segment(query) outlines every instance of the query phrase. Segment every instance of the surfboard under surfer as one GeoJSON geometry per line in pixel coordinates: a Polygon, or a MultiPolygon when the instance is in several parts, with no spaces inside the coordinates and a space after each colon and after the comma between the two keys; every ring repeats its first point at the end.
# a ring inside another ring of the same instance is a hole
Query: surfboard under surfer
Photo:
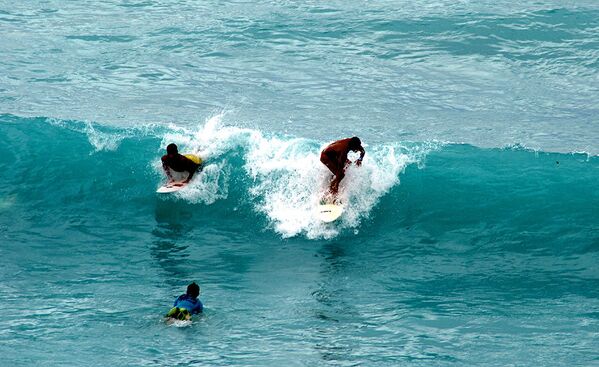
{"type": "Polygon", "coordinates": [[[193,161],[185,156],[178,153],[178,148],[176,144],[172,143],[166,147],[167,154],[161,157],[163,169],[168,177],[168,184],[174,183],[176,184],[183,185],[189,183],[192,178],[201,165],[193,161]],[[178,172],[183,172],[185,171],[189,173],[188,177],[181,183],[175,183],[175,179],[173,178],[171,170],[178,172]]]}
{"type": "Polygon", "coordinates": [[[358,137],[352,137],[336,141],[330,144],[321,152],[320,161],[333,173],[334,177],[331,182],[330,187],[330,192],[334,195],[338,193],[339,184],[345,175],[346,166],[352,163],[347,157],[349,152],[352,151],[360,152],[360,157],[355,162],[356,166],[360,166],[365,155],[365,151],[358,137]]]}

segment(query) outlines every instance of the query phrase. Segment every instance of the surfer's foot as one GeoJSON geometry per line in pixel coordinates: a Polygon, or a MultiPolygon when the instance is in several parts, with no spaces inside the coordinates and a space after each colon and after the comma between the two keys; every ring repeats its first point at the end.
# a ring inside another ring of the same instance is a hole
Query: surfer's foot
{"type": "Polygon", "coordinates": [[[339,182],[337,178],[335,178],[331,183],[329,191],[331,195],[332,196],[336,196],[338,192],[339,186],[339,182]]]}
{"type": "Polygon", "coordinates": [[[333,204],[337,202],[338,201],[337,196],[337,194],[329,190],[329,191],[325,193],[321,200],[321,204],[333,204]]]}

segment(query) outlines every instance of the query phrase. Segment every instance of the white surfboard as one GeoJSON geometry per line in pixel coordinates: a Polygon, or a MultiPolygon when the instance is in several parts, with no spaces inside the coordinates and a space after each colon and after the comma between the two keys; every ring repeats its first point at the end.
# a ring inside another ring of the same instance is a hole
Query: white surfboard
{"type": "Polygon", "coordinates": [[[158,193],[171,193],[176,192],[182,189],[187,186],[187,183],[176,183],[178,182],[170,184],[166,184],[160,187],[155,191],[158,193]]]}
{"type": "Polygon", "coordinates": [[[316,214],[318,219],[322,221],[327,223],[332,222],[339,218],[342,214],[345,206],[338,204],[322,204],[318,205],[316,214]]]}

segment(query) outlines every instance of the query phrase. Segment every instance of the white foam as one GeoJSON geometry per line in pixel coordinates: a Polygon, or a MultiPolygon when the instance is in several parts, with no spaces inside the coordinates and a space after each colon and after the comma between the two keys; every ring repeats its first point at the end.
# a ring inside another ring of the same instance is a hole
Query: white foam
{"type": "Polygon", "coordinates": [[[204,160],[212,160],[221,156],[237,147],[242,146],[249,136],[256,132],[252,130],[239,128],[232,126],[222,126],[222,120],[226,113],[221,112],[192,129],[185,128],[174,125],[169,125],[170,132],[163,137],[161,151],[165,149],[168,144],[173,143],[177,144],[180,152],[185,153],[190,153],[199,155],[204,160]]]}
{"type": "Polygon", "coordinates": [[[229,169],[221,163],[207,164],[202,171],[196,174],[191,182],[182,190],[178,191],[175,195],[190,202],[195,203],[212,204],[218,200],[227,198],[229,184],[228,180],[229,174],[229,169]]]}
{"type": "Polygon", "coordinates": [[[180,320],[167,318],[165,321],[168,326],[177,327],[177,328],[188,327],[192,325],[194,321],[190,320],[180,320]]]}
{"type": "Polygon", "coordinates": [[[118,147],[120,143],[125,137],[125,136],[118,135],[105,133],[95,129],[93,124],[89,123],[86,123],[85,132],[91,145],[93,146],[96,152],[103,151],[115,151],[118,147]]]}
{"type": "Polygon", "coordinates": [[[256,208],[268,216],[276,231],[285,237],[291,237],[304,232],[311,237],[334,236],[337,232],[325,226],[316,219],[314,211],[326,187],[326,172],[319,161],[319,151],[316,146],[311,146],[308,141],[301,139],[282,140],[275,138],[268,139],[261,136],[256,136],[249,144],[245,168],[254,180],[254,184],[249,191],[257,200],[256,208]]]}
{"type": "Polygon", "coordinates": [[[418,145],[411,149],[399,145],[365,146],[367,154],[361,167],[353,165],[348,168],[345,177],[340,186],[339,196],[345,205],[345,212],[339,221],[327,225],[317,219],[315,213],[316,208],[329,185],[332,174],[319,160],[320,152],[329,143],[312,141],[305,139],[267,136],[260,131],[222,125],[223,113],[209,119],[194,131],[177,128],[164,136],[162,149],[173,142],[179,145],[179,151],[196,153],[206,161],[206,166],[186,191],[182,190],[176,194],[185,200],[210,204],[227,197],[230,173],[240,169],[252,180],[247,191],[254,201],[255,209],[267,217],[274,230],[283,237],[302,235],[312,238],[332,238],[347,228],[357,229],[363,219],[368,217],[376,204],[391,188],[399,183],[399,176],[408,164],[420,161],[435,145],[418,145]],[[235,150],[243,153],[244,167],[236,167],[223,158],[224,154],[235,150]]]}
{"type": "Polygon", "coordinates": [[[4,197],[0,197],[0,211],[9,210],[17,201],[17,195],[13,194],[4,197]]]}

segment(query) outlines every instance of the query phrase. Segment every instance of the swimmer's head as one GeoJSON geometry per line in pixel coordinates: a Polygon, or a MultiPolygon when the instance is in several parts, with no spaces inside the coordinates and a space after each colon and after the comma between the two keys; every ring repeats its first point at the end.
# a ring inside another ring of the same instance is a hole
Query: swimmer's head
{"type": "Polygon", "coordinates": [[[172,143],[168,145],[166,149],[167,150],[167,154],[171,155],[178,154],[178,148],[176,144],[172,143]]]}
{"type": "Polygon", "coordinates": [[[349,144],[349,148],[353,150],[353,149],[357,149],[361,147],[361,140],[357,137],[352,137],[350,140],[349,144]]]}
{"type": "Polygon", "coordinates": [[[186,294],[191,297],[193,298],[197,298],[199,296],[200,292],[200,287],[194,282],[187,286],[187,290],[186,294]]]}

